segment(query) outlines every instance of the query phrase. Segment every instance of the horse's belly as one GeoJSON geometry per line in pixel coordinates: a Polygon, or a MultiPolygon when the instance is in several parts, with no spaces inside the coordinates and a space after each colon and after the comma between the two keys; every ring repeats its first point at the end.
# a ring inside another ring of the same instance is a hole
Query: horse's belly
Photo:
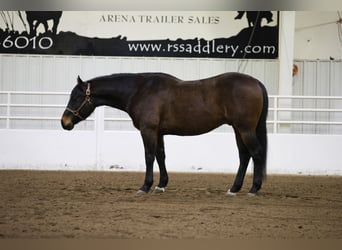
{"type": "Polygon", "coordinates": [[[166,100],[161,113],[160,114],[160,124],[161,131],[164,131],[169,134],[184,135],[193,135],[202,134],[210,131],[227,122],[227,118],[224,106],[222,103],[219,93],[216,89],[210,88],[206,89],[202,86],[197,86],[197,88],[192,88],[179,90],[177,95],[173,96],[166,100]]]}
{"type": "Polygon", "coordinates": [[[179,119],[166,119],[160,123],[160,130],[163,134],[186,135],[197,135],[201,134],[206,133],[218,127],[227,122],[221,117],[199,116],[195,114],[188,114],[188,116],[184,116],[176,117],[179,119]]]}

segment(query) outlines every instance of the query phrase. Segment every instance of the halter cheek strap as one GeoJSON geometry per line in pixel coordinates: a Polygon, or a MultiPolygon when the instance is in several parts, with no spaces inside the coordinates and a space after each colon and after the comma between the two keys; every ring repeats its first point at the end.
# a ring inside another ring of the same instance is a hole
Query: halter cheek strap
{"type": "Polygon", "coordinates": [[[78,109],[74,110],[68,107],[65,109],[67,110],[73,114],[75,116],[82,120],[83,120],[87,119],[83,117],[80,115],[80,112],[85,105],[88,104],[92,106],[93,106],[93,104],[90,97],[91,93],[90,88],[90,84],[88,81],[87,85],[86,94],[85,100],[82,103],[78,109]]]}

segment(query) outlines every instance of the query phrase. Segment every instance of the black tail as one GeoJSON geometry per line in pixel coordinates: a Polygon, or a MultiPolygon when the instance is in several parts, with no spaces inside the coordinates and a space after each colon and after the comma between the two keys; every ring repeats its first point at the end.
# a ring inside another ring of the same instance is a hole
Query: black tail
{"type": "Polygon", "coordinates": [[[267,91],[264,85],[260,82],[259,83],[259,84],[262,90],[263,98],[263,107],[256,130],[256,135],[263,149],[262,152],[262,157],[263,163],[262,161],[263,173],[263,179],[266,179],[267,170],[266,172],[267,166],[267,125],[266,123],[268,111],[268,96],[267,91]]]}

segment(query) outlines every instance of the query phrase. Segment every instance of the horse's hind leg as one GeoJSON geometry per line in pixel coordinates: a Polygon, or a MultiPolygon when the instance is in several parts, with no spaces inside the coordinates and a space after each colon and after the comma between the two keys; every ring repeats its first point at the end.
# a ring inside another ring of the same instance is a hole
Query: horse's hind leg
{"type": "Polygon", "coordinates": [[[248,149],[245,145],[238,130],[234,128],[237,146],[238,147],[240,163],[239,167],[234,183],[230,189],[228,190],[227,194],[232,195],[233,195],[238,192],[239,192],[243,184],[244,179],[246,172],[251,156],[248,149]]]}
{"type": "Polygon", "coordinates": [[[263,175],[265,167],[265,165],[264,167],[265,161],[263,151],[264,150],[261,145],[254,131],[252,130],[248,130],[250,131],[240,131],[240,133],[242,140],[247,148],[249,152],[252,157],[254,163],[253,184],[249,192],[249,193],[254,194],[256,194],[260,189],[262,185],[263,175]]]}
{"type": "Polygon", "coordinates": [[[165,192],[165,187],[167,186],[168,182],[168,176],[165,163],[165,156],[164,141],[163,136],[159,136],[158,141],[156,153],[156,157],[160,172],[160,178],[159,183],[155,190],[157,192],[165,192]]]}

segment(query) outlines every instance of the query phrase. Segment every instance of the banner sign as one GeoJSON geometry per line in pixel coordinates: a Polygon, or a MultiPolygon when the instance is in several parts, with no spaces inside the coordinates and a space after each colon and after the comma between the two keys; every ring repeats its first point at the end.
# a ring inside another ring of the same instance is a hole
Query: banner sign
{"type": "Polygon", "coordinates": [[[152,57],[193,57],[216,58],[258,58],[273,59],[278,57],[278,11],[221,11],[205,12],[201,11],[189,12],[149,11],[143,12],[139,11],[114,11],[106,12],[94,11],[88,12],[68,11],[0,11],[0,53],[70,55],[113,56],[152,57]]]}

